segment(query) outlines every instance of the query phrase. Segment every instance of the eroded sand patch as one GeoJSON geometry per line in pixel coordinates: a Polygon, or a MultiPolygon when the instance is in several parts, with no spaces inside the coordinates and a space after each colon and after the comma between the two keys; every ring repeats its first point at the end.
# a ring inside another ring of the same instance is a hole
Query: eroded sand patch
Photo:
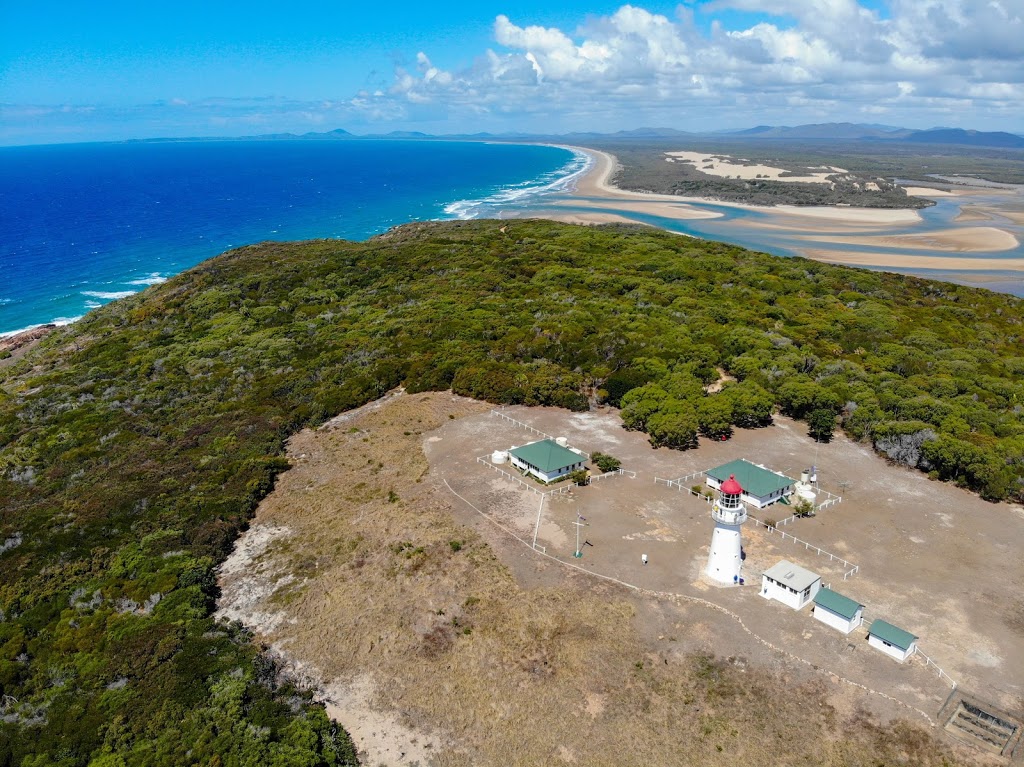
{"type": "Polygon", "coordinates": [[[806,169],[817,171],[798,174],[780,168],[749,162],[742,159],[735,159],[728,155],[686,151],[666,152],[667,159],[691,164],[698,170],[706,174],[726,178],[754,179],[759,178],[773,181],[829,184],[829,176],[848,173],[843,169],[826,165],[818,169],[806,169]]]}

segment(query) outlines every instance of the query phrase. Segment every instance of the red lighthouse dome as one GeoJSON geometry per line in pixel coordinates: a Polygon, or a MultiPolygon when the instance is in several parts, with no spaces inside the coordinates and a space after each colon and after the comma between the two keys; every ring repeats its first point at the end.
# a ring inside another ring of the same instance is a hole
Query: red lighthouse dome
{"type": "Polygon", "coordinates": [[[736,480],[734,475],[730,475],[728,479],[721,484],[720,490],[723,494],[730,495],[742,495],[743,490],[739,482],[736,480]]]}

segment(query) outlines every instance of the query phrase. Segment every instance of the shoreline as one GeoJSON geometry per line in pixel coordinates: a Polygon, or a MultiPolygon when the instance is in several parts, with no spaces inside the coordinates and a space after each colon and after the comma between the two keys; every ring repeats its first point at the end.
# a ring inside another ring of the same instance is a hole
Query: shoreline
{"type": "MultiPolygon", "coordinates": [[[[842,206],[760,206],[709,199],[640,192],[616,188],[611,181],[619,166],[616,156],[601,150],[564,146],[589,154],[593,166],[578,179],[568,199],[557,201],[556,206],[599,208],[602,212],[572,211],[573,222],[598,224],[609,215],[629,221],[630,214],[650,215],[679,221],[720,218],[727,214],[694,207],[693,203],[756,212],[761,219],[735,221],[732,225],[746,229],[770,231],[791,236],[795,242],[792,249],[801,255],[819,261],[865,267],[933,270],[946,269],[981,272],[1024,269],[1024,258],[987,258],[982,255],[1013,250],[1020,247],[1020,239],[1012,232],[998,226],[991,216],[986,221],[987,226],[960,227],[948,226],[925,232],[892,231],[924,224],[919,211],[908,209],[859,208],[842,206]],[[839,250],[828,246],[837,245],[906,249],[906,254],[839,250]],[[937,251],[964,255],[946,257],[920,251],[937,251]]],[[[973,193],[965,190],[952,195],[934,189],[934,197],[955,197],[967,202],[973,193]]],[[[531,215],[564,221],[565,216],[544,211],[532,211],[531,215]]],[[[910,191],[920,196],[931,196],[933,191],[923,187],[912,187],[910,191]]]]}

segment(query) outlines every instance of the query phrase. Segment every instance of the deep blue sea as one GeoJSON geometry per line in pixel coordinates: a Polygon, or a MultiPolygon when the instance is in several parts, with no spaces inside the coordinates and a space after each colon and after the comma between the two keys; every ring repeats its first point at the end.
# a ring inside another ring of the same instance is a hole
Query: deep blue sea
{"type": "Polygon", "coordinates": [[[550,146],[447,142],[357,140],[353,141],[205,142],[97,144],[0,148],[0,335],[47,322],[66,323],[111,300],[146,288],[230,248],[267,240],[291,240],[330,237],[361,240],[407,221],[501,215],[502,210],[543,204],[544,197],[565,189],[586,165],[586,156],[550,146]]]}

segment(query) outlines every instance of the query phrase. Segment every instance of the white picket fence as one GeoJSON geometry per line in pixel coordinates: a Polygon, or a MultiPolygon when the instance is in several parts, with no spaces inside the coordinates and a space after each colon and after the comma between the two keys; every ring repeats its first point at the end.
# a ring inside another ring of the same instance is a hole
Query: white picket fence
{"type": "Polygon", "coordinates": [[[636,478],[636,472],[626,470],[619,468],[599,475],[591,476],[588,481],[593,482],[605,479],[623,476],[628,476],[631,478],[636,478]]]}
{"type": "Polygon", "coordinates": [[[781,530],[777,526],[769,524],[752,516],[747,517],[757,524],[765,527],[769,534],[778,534],[784,540],[790,540],[799,545],[804,545],[806,551],[813,551],[819,556],[828,557],[830,561],[838,561],[845,567],[850,569],[843,574],[844,581],[859,572],[859,566],[851,562],[840,556],[811,543],[807,542],[781,530]]]}
{"type": "Polygon", "coordinates": [[[944,670],[920,649],[920,646],[915,646],[915,654],[924,659],[927,667],[929,667],[937,673],[940,678],[945,680],[950,683],[953,690],[956,690],[958,686],[957,682],[950,677],[944,670]]]}
{"type": "Polygon", "coordinates": [[[482,456],[478,456],[476,460],[507,479],[538,495],[543,496],[563,495],[571,492],[576,485],[573,483],[566,481],[548,490],[542,490],[521,477],[500,468],[491,462],[488,457],[482,456]]]}

